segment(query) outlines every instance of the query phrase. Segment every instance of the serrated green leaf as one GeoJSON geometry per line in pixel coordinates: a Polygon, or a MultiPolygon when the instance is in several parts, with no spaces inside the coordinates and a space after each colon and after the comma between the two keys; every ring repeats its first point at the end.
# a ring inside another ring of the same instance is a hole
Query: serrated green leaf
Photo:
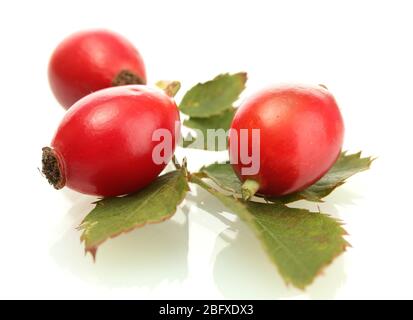
{"type": "Polygon", "coordinates": [[[307,210],[290,208],[280,203],[266,204],[240,200],[233,197],[224,195],[206,184],[199,178],[195,176],[192,181],[199,184],[222,202],[225,207],[235,213],[250,226],[257,236],[271,259],[275,264],[284,280],[298,288],[302,289],[311,284],[317,275],[339,255],[344,252],[348,244],[343,236],[347,234],[338,221],[324,214],[311,212],[307,210]]]}
{"type": "MultiPolygon", "coordinates": [[[[337,187],[345,183],[346,179],[357,173],[368,170],[373,160],[371,157],[361,158],[361,152],[354,154],[348,155],[344,151],[337,161],[327,174],[317,182],[308,188],[297,193],[276,198],[265,197],[267,200],[276,202],[289,203],[300,200],[305,200],[317,202],[321,202],[323,198],[330,194],[337,187]]],[[[227,163],[223,164],[213,164],[202,168],[200,172],[204,174],[218,185],[225,190],[232,192],[238,196],[241,196],[241,189],[242,183],[235,174],[230,164],[227,163]]]]}
{"type": "Polygon", "coordinates": [[[235,74],[223,74],[216,77],[212,80],[203,83],[199,83],[193,87],[185,94],[179,107],[182,112],[192,117],[202,118],[206,118],[220,114],[224,111],[233,107],[233,103],[238,99],[240,94],[244,90],[247,77],[247,73],[239,73],[235,74]]]}
{"type": "Polygon", "coordinates": [[[192,129],[196,130],[198,134],[193,140],[193,141],[186,144],[185,147],[196,148],[201,148],[205,150],[216,151],[222,151],[227,149],[227,138],[225,135],[225,143],[219,143],[216,137],[214,141],[213,146],[208,146],[208,130],[222,130],[220,133],[216,131],[217,134],[224,136],[229,129],[236,110],[237,109],[232,108],[225,111],[218,115],[207,118],[196,118],[192,117],[184,121],[184,125],[192,129]]]}
{"type": "Polygon", "coordinates": [[[157,178],[154,182],[144,189],[136,193],[121,197],[106,198],[96,202],[96,206],[86,217],[79,227],[82,231],[81,240],[85,242],[85,250],[95,256],[98,246],[108,239],[119,235],[150,223],[156,223],[161,222],[173,216],[179,203],[183,201],[185,195],[189,190],[184,167],[182,169],[167,173],[157,178]]]}
{"type": "Polygon", "coordinates": [[[200,173],[213,181],[221,188],[228,191],[233,193],[236,195],[241,196],[241,191],[242,183],[237,176],[233,170],[231,163],[214,163],[210,165],[205,166],[200,169],[200,173]]]}

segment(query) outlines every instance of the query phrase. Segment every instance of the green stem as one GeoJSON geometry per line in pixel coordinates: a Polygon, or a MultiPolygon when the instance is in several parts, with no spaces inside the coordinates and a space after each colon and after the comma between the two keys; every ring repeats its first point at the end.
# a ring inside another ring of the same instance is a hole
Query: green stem
{"type": "Polygon", "coordinates": [[[180,170],[181,168],[181,166],[177,160],[174,154],[171,160],[172,162],[172,163],[174,166],[176,170],[180,170]]]}
{"type": "Polygon", "coordinates": [[[190,182],[194,183],[198,185],[204,189],[210,192],[211,186],[210,186],[201,179],[198,175],[194,174],[190,174],[189,177],[189,182],[190,182]]]}
{"type": "Polygon", "coordinates": [[[248,179],[243,183],[242,188],[242,196],[243,200],[248,200],[252,198],[259,189],[260,187],[259,183],[257,181],[250,179],[248,179]]]}
{"type": "Polygon", "coordinates": [[[179,90],[181,86],[180,82],[178,81],[171,81],[161,80],[156,83],[156,87],[157,86],[165,92],[168,96],[173,97],[176,95],[179,90]]]}

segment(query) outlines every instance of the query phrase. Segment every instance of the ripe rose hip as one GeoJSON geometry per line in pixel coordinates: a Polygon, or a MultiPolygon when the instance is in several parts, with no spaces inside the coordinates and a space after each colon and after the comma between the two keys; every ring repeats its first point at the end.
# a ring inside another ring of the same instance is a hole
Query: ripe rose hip
{"type": "Polygon", "coordinates": [[[126,194],[139,190],[149,184],[156,178],[166,165],[153,160],[152,154],[155,147],[159,147],[160,142],[153,138],[153,133],[159,129],[170,134],[170,149],[166,148],[159,152],[166,162],[171,159],[175,146],[175,124],[179,119],[179,113],[175,102],[161,90],[153,89],[140,85],[131,85],[105,89],[91,94],[78,101],[65,115],[57,130],[50,147],[43,148],[43,172],[51,184],[57,189],[66,186],[79,192],[92,195],[103,196],[114,196],[126,194]]]}
{"type": "Polygon", "coordinates": [[[257,93],[245,101],[237,111],[232,123],[231,127],[240,139],[234,140],[232,134],[230,138],[230,157],[234,170],[242,181],[249,180],[244,185],[247,198],[258,190],[259,193],[270,196],[280,196],[288,194],[304,189],[317,181],[330,169],[337,159],[340,153],[343,141],[344,127],[341,114],[334,98],[326,88],[319,86],[286,85],[267,89],[257,93]],[[252,129],[260,129],[259,169],[258,173],[250,175],[241,172],[243,168],[249,168],[251,164],[241,162],[241,143],[248,143],[249,152],[252,153],[252,129]],[[248,141],[242,141],[240,133],[241,129],[248,129],[248,141]]]}
{"type": "Polygon", "coordinates": [[[61,42],[55,50],[51,58],[48,71],[50,84],[53,92],[60,104],[67,109],[81,98],[95,91],[113,86],[129,84],[146,84],[146,76],[144,63],[137,49],[127,40],[118,34],[104,30],[90,30],[76,33],[70,36],[61,42]]]}

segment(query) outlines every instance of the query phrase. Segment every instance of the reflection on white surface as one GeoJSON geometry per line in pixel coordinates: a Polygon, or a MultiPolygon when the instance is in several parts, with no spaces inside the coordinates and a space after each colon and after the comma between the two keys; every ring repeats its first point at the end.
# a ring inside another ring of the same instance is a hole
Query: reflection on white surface
{"type": "MultiPolygon", "coordinates": [[[[69,191],[64,191],[66,199],[74,203],[63,222],[66,233],[51,247],[51,255],[58,265],[83,281],[108,288],[128,288],[156,290],[165,284],[180,283],[187,290],[178,297],[209,298],[209,292],[195,292],[193,282],[210,281],[214,291],[224,298],[233,299],[257,298],[261,299],[298,298],[303,294],[312,298],[334,298],[336,292],[345,282],[345,254],[334,261],[315,281],[305,292],[286,285],[278,273],[276,268],[266,255],[259,242],[249,228],[234,215],[229,213],[221,203],[201,188],[191,185],[191,191],[172,219],[159,224],[148,225],[108,241],[99,248],[95,264],[90,256],[85,257],[79,242],[80,233],[75,230],[85,213],[94,207],[90,204],[94,198],[81,196],[69,191]]],[[[340,205],[350,204],[358,196],[343,188],[335,193],[333,203],[340,205]]],[[[319,205],[321,210],[337,216],[337,207],[324,203],[319,205]]],[[[318,210],[318,205],[301,202],[294,204],[312,210],[318,210]]]]}
{"type": "MultiPolygon", "coordinates": [[[[286,284],[278,274],[275,266],[266,255],[259,242],[249,228],[240,219],[227,219],[220,214],[227,209],[221,203],[213,198],[206,192],[198,188],[197,193],[197,198],[200,202],[199,207],[227,224],[227,228],[218,235],[214,250],[213,276],[216,286],[224,297],[230,299],[272,299],[293,297],[304,293],[286,284]]],[[[325,272],[322,276],[317,278],[314,283],[304,292],[313,298],[333,298],[336,291],[345,281],[344,259],[343,255],[335,261],[325,272]]]]}
{"type": "MultiPolygon", "coordinates": [[[[158,224],[149,225],[107,241],[98,251],[96,263],[94,264],[90,255],[84,256],[79,241],[80,233],[76,231],[74,227],[79,224],[80,220],[76,221],[56,244],[51,248],[51,254],[59,265],[64,269],[69,269],[72,273],[86,281],[111,288],[124,287],[154,287],[163,282],[183,281],[187,277],[188,271],[187,257],[188,249],[188,219],[184,209],[176,214],[175,219],[158,224]]],[[[93,207],[89,197],[76,203],[68,213],[69,216],[76,216],[75,220],[79,219],[93,207]]]]}

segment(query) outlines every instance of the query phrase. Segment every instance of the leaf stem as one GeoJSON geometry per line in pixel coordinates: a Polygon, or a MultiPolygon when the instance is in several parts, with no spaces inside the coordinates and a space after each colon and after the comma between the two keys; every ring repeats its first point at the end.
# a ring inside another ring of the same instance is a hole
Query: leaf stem
{"type": "Polygon", "coordinates": [[[189,177],[189,182],[190,182],[194,183],[198,185],[204,189],[208,191],[209,191],[213,188],[211,186],[204,182],[202,178],[201,178],[196,174],[190,174],[189,177]]]}
{"type": "Polygon", "coordinates": [[[180,82],[178,81],[173,81],[161,80],[156,83],[156,87],[157,86],[161,89],[169,96],[173,98],[177,93],[179,90],[181,86],[180,82]]]}
{"type": "Polygon", "coordinates": [[[242,196],[243,200],[248,200],[252,198],[259,189],[260,187],[259,183],[256,181],[251,179],[247,179],[243,184],[241,189],[242,191],[242,196]]]}
{"type": "Polygon", "coordinates": [[[176,155],[173,155],[172,160],[173,166],[174,164],[175,169],[180,170],[181,168],[181,166],[177,160],[175,156],[176,155]]]}

